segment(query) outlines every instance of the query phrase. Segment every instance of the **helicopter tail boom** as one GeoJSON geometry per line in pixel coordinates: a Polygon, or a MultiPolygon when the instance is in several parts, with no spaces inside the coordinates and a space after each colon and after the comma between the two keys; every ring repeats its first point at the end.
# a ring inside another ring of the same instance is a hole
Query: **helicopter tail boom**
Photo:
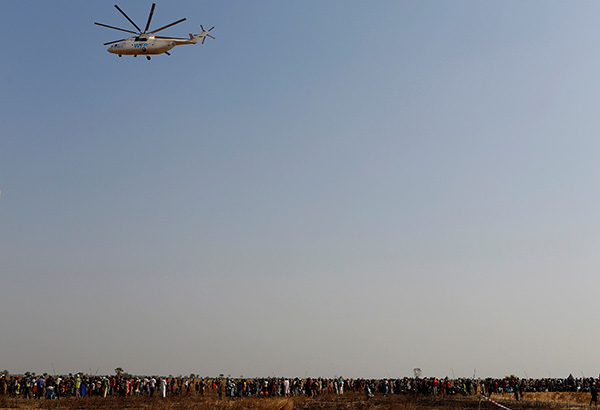
{"type": "Polygon", "coordinates": [[[213,27],[208,30],[204,29],[205,28],[201,25],[202,32],[198,34],[194,35],[195,34],[189,34],[190,40],[191,43],[196,44],[200,41],[203,45],[206,38],[207,37],[211,37],[209,38],[215,39],[216,38],[209,34],[210,31],[214,29],[214,27],[213,27]]]}

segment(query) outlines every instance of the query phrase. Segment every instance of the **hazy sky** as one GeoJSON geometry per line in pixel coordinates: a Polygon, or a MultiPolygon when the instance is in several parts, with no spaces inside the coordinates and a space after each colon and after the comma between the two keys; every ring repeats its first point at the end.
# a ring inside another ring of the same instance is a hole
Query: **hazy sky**
{"type": "MultiPolygon", "coordinates": [[[[536,377],[597,376],[600,370],[598,307],[600,255],[600,114],[600,3],[589,1],[246,1],[171,0],[157,3],[153,28],[187,17],[187,21],[160,34],[183,36],[216,25],[205,45],[179,47],[151,60],[110,55],[102,43],[123,38],[123,33],[93,25],[94,21],[131,29],[110,1],[23,0],[3,3],[0,24],[1,45],[0,76],[0,370],[111,373],[118,366],[131,373],[270,376],[400,377],[420,366],[424,376],[523,376],[536,377]]],[[[152,1],[119,0],[118,4],[143,27],[152,1]]]]}

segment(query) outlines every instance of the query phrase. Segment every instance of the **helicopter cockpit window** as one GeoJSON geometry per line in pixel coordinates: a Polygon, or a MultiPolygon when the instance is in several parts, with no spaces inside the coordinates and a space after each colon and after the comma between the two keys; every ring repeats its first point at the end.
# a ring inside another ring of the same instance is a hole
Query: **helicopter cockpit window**
{"type": "Polygon", "coordinates": [[[136,41],[147,41],[147,38],[140,37],[136,37],[135,40],[136,41]]]}

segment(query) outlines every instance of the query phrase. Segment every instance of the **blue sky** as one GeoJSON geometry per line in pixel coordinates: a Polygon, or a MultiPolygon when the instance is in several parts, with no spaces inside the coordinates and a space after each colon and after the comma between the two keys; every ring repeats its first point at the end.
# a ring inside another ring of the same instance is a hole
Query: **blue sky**
{"type": "MultiPolygon", "coordinates": [[[[170,57],[138,58],[113,56],[101,44],[124,37],[119,32],[92,25],[95,21],[130,29],[112,3],[26,0],[4,4],[0,27],[5,42],[0,70],[0,263],[2,319],[2,367],[14,372],[113,371],[117,366],[134,373],[172,374],[382,377],[411,375],[414,366],[433,376],[503,376],[509,374],[537,377],[598,374],[596,311],[600,233],[598,174],[600,117],[595,113],[599,93],[598,4],[591,2],[528,1],[478,2],[393,1],[211,2],[176,0],[157,4],[153,28],[187,17],[187,21],[162,33],[181,37],[215,25],[215,38],[202,45],[176,47],[170,57]]],[[[117,3],[140,25],[144,25],[152,2],[127,0],[117,3]]]]}

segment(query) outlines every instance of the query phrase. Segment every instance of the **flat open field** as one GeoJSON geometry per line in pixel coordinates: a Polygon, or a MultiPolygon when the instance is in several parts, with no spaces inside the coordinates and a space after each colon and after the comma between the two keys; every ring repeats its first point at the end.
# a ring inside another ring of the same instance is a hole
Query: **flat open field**
{"type": "MultiPolygon", "coordinates": [[[[367,400],[363,394],[349,393],[342,396],[327,395],[316,398],[309,398],[304,396],[285,398],[251,398],[219,399],[211,397],[188,396],[188,397],[175,396],[164,399],[156,397],[101,398],[91,397],[80,399],[71,398],[56,400],[31,400],[9,398],[4,396],[0,397],[0,410],[11,409],[43,409],[66,410],[92,409],[117,410],[124,409],[161,410],[241,410],[245,409],[258,410],[361,410],[371,409],[418,410],[497,410],[501,408],[489,402],[480,400],[478,396],[427,397],[408,395],[379,395],[367,400]]],[[[573,409],[588,408],[590,393],[526,393],[523,401],[516,402],[511,395],[493,395],[492,399],[501,403],[512,410],[573,409]]]]}

